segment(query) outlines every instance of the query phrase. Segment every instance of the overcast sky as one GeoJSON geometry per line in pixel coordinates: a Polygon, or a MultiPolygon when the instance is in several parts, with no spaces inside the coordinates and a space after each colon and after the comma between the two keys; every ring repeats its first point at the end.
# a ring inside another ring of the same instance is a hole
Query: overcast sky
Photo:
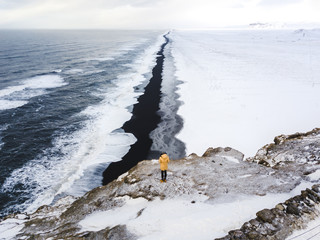
{"type": "Polygon", "coordinates": [[[320,23],[320,0],[0,0],[0,28],[61,28],[65,29],[76,28],[87,28],[138,29],[173,28],[208,28],[241,25],[257,22],[314,23],[320,23]]]}

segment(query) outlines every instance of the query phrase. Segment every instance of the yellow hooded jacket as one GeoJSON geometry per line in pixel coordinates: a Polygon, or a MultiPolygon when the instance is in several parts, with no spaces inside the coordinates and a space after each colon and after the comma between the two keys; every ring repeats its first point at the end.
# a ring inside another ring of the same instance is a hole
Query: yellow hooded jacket
{"type": "Polygon", "coordinates": [[[162,154],[159,159],[160,167],[160,168],[162,171],[167,170],[168,170],[168,164],[170,161],[169,156],[166,154],[162,154]]]}

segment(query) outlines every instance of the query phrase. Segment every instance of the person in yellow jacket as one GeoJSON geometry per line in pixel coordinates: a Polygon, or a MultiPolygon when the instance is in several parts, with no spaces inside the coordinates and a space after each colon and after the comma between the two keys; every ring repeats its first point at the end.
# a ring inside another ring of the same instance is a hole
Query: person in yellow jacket
{"type": "Polygon", "coordinates": [[[169,156],[164,152],[165,153],[161,153],[159,160],[161,172],[161,182],[166,182],[167,172],[168,168],[168,164],[170,161],[169,156]]]}

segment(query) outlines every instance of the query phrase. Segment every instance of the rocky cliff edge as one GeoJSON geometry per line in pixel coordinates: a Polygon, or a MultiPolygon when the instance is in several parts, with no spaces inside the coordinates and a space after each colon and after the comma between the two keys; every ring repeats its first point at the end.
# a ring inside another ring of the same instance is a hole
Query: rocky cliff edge
{"type": "Polygon", "coordinates": [[[171,161],[169,166],[167,183],[161,183],[158,160],[143,161],[126,173],[107,185],[92,190],[79,199],[68,197],[61,199],[51,206],[43,206],[31,214],[21,213],[8,216],[0,222],[0,230],[2,239],[155,239],[161,235],[164,239],[173,239],[179,236],[185,239],[284,239],[296,229],[303,228],[307,222],[319,216],[320,189],[318,184],[320,180],[320,129],[315,129],[307,133],[299,133],[287,136],[283,135],[276,137],[274,143],[262,147],[253,158],[243,160],[244,154],[232,148],[210,148],[201,156],[192,154],[185,158],[171,161]]]}

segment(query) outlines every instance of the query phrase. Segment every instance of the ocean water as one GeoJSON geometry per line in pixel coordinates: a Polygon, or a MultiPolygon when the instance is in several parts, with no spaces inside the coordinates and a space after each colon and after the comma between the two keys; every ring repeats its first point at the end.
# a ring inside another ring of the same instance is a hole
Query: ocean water
{"type": "Polygon", "coordinates": [[[133,135],[124,133],[120,128],[131,116],[130,112],[151,76],[156,58],[156,54],[164,40],[160,31],[33,31],[15,31],[0,31],[0,197],[0,216],[15,211],[32,211],[44,204],[49,204],[59,197],[69,194],[79,196],[94,187],[101,185],[103,172],[110,162],[119,161],[128,151],[130,147],[136,140],[133,135]]]}

